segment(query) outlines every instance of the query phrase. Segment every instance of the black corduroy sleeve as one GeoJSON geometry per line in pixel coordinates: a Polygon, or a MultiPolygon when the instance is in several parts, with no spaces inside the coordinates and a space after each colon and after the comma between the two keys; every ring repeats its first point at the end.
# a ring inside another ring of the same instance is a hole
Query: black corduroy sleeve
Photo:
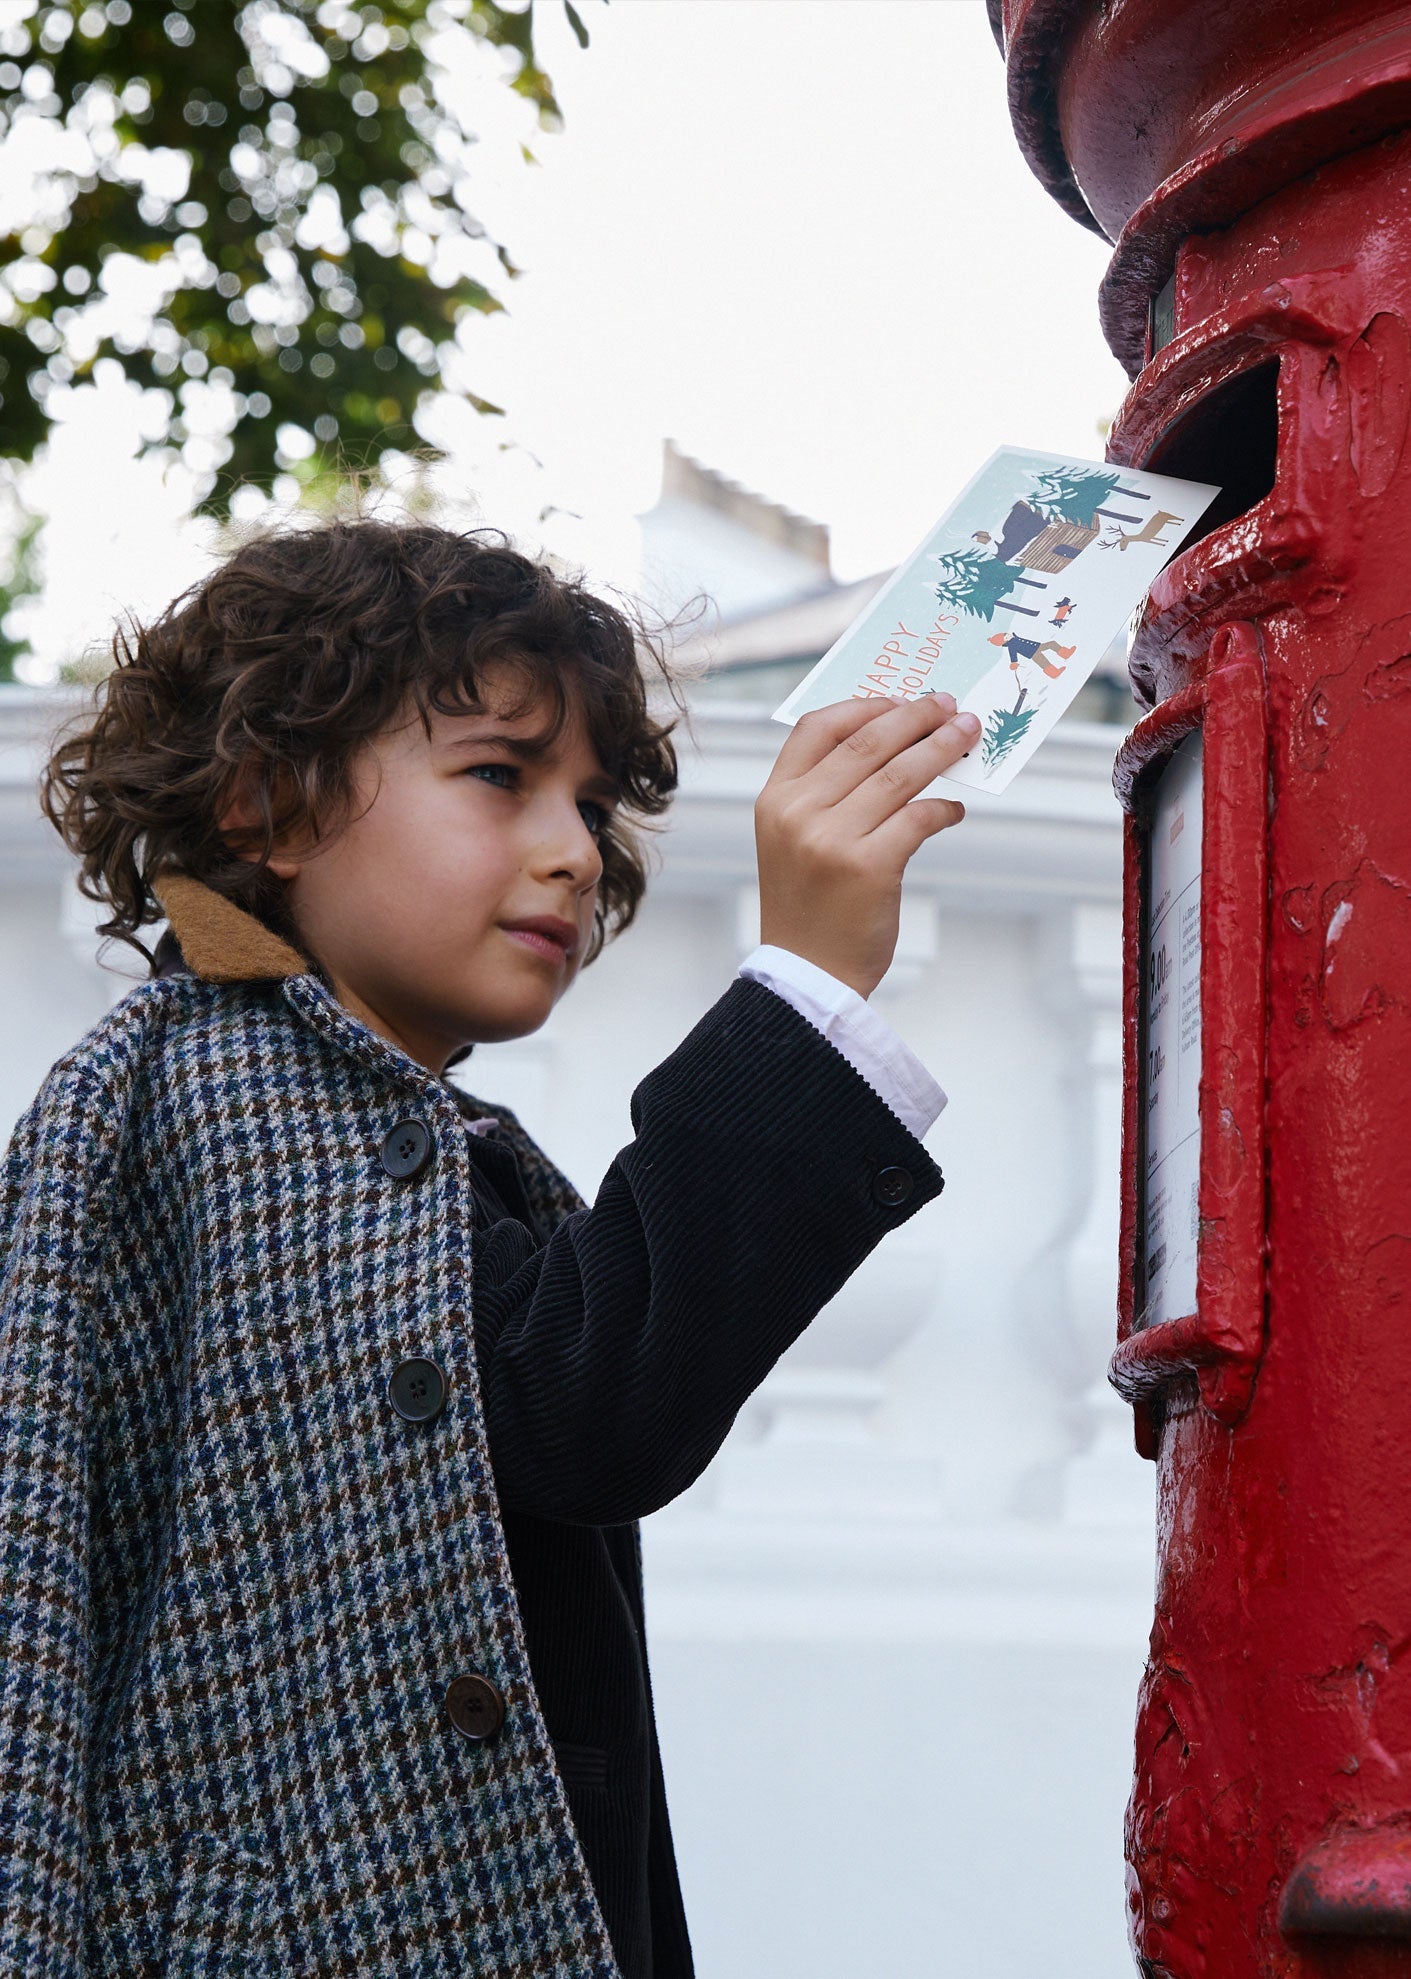
{"type": "Polygon", "coordinates": [[[633,1141],[615,1157],[592,1207],[568,1217],[540,1249],[518,1224],[502,1223],[482,1239],[475,1277],[475,1329],[489,1444],[502,1500],[515,1510],[589,1525],[628,1522],[657,1510],[693,1482],[717,1451],[745,1399],[882,1237],[939,1193],[943,1181],[931,1157],[872,1088],[808,1021],[765,986],[740,979],[632,1096],[633,1141]]]}

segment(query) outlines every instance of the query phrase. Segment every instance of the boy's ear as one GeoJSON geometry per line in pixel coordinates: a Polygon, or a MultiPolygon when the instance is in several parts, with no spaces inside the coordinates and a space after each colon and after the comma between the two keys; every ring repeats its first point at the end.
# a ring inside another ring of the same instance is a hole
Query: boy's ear
{"type": "MultiPolygon", "coordinates": [[[[254,773],[248,765],[237,769],[231,788],[217,814],[217,826],[229,849],[237,856],[252,862],[259,859],[265,844],[266,832],[261,808],[254,794],[254,773]]],[[[292,880],[299,872],[303,862],[285,843],[277,837],[266,864],[269,871],[282,880],[292,880]]]]}

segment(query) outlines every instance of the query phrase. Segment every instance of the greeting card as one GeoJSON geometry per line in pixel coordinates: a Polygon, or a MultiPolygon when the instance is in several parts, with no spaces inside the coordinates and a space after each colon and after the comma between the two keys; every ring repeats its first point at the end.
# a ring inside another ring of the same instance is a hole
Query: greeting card
{"type": "Polygon", "coordinates": [[[1030,758],[1142,601],[1152,580],[1206,511],[1219,489],[1145,471],[1003,446],[984,464],[921,544],[774,715],[791,726],[806,711],[849,698],[916,696],[944,690],[981,719],[983,730],[974,748],[934,788],[953,783],[998,793],[1030,758]]]}

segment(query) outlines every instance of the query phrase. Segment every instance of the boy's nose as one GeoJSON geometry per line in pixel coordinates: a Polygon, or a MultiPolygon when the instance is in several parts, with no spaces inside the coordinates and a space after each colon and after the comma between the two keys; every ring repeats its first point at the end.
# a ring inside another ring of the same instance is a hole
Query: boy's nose
{"type": "Polygon", "coordinates": [[[586,824],[575,806],[572,817],[545,845],[545,856],[553,862],[552,869],[554,876],[568,878],[580,890],[596,884],[601,876],[603,865],[602,852],[596,837],[586,824]]]}

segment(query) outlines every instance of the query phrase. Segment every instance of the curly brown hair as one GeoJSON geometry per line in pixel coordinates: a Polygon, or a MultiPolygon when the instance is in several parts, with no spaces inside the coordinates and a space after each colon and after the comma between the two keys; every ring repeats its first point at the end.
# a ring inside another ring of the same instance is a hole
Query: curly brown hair
{"type": "Polygon", "coordinates": [[[42,808],[81,861],[80,890],[112,911],[99,930],[150,955],[136,931],[163,916],[151,882],[164,868],[181,868],[295,941],[281,882],[266,864],[277,841],[293,834],[326,835],[348,819],[358,750],[397,720],[479,710],[478,684],[492,665],[523,685],[514,712],[549,700],[552,738],[576,702],[603,767],[622,789],[622,805],[598,836],[604,861],[589,961],[633,918],[647,883],[642,826],[666,809],[678,778],[669,722],[649,711],[644,654],[676,695],[665,657],[641,620],[510,547],[502,532],[360,518],[275,528],[248,541],[150,624],[119,626],[112,643],[114,666],[98,689],[98,709],[57,742],[41,778],[42,808]],[[218,823],[238,791],[241,804],[262,822],[237,848],[218,823]]]}

